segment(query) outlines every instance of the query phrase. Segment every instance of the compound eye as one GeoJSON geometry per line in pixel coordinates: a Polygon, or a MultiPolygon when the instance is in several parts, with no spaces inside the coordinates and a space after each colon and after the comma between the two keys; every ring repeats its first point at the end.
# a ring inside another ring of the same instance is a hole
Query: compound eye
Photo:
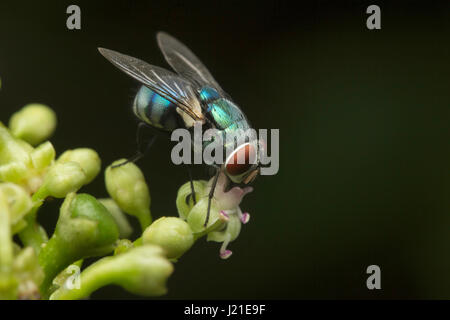
{"type": "Polygon", "coordinates": [[[256,150],[254,146],[247,142],[246,144],[239,146],[228,158],[225,165],[226,170],[229,175],[234,176],[242,175],[252,168],[256,161],[256,150]]]}

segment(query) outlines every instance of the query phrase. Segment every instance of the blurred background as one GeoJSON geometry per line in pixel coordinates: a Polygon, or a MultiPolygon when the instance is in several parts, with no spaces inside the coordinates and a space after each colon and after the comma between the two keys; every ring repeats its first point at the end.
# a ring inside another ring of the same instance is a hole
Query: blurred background
{"type": "MultiPolygon", "coordinates": [[[[449,173],[450,65],[450,2],[398,1],[387,3],[376,1],[306,1],[294,5],[287,1],[129,1],[1,1],[0,6],[0,76],[2,80],[0,95],[0,120],[6,123],[13,112],[31,101],[47,104],[57,112],[59,124],[52,140],[59,155],[68,148],[91,147],[98,151],[105,167],[115,160],[133,155],[136,149],[135,140],[136,120],[131,110],[132,99],[140,85],[103,59],[96,48],[102,46],[140,58],[150,63],[168,68],[156,44],[155,35],[158,30],[167,31],[188,45],[205,64],[221,85],[243,109],[255,128],[280,128],[280,170],[276,176],[260,176],[254,184],[255,191],[244,199],[241,208],[251,214],[251,222],[243,227],[239,238],[228,247],[235,253],[228,261],[220,260],[218,253],[220,244],[201,240],[176,263],[174,273],[168,283],[169,293],[161,299],[299,299],[335,299],[450,298],[450,177],[449,173]],[[81,7],[81,30],[70,31],[66,27],[66,9],[72,3],[81,7]],[[366,9],[371,3],[381,6],[381,30],[368,31],[366,9]],[[373,263],[381,268],[381,290],[368,290],[366,268],[373,263]]],[[[153,216],[177,215],[175,200],[178,188],[188,180],[187,170],[170,162],[170,146],[168,138],[158,140],[147,157],[138,163],[145,174],[151,191],[153,216]]],[[[38,218],[47,228],[54,229],[60,200],[54,200],[38,218]]],[[[95,293],[92,298],[139,298],[110,285],[95,293]]],[[[107,197],[102,175],[82,190],[98,197],[107,197]]],[[[206,179],[204,167],[194,169],[195,178],[206,179]]]]}

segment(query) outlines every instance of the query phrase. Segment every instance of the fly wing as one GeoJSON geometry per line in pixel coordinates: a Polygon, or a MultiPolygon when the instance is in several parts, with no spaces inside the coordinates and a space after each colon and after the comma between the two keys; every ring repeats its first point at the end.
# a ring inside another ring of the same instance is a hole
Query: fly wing
{"type": "Polygon", "coordinates": [[[216,89],[220,92],[224,93],[219,85],[208,70],[194,53],[182,43],[165,32],[158,32],[157,39],[158,44],[168,64],[179,74],[198,83],[202,86],[208,85],[216,89]]]}
{"type": "Polygon", "coordinates": [[[127,74],[156,92],[163,97],[177,105],[183,111],[187,114],[194,120],[203,121],[203,115],[197,109],[198,100],[195,93],[194,86],[191,82],[165,69],[151,65],[141,60],[109,49],[99,48],[99,52],[114,65],[127,74]]]}

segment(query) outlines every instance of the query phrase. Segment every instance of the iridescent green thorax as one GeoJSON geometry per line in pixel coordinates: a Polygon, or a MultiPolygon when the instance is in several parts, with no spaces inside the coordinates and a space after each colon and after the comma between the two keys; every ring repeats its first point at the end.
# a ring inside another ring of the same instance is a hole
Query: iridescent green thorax
{"type": "MultiPolygon", "coordinates": [[[[228,147],[226,140],[236,136],[240,136],[238,130],[246,131],[251,128],[245,116],[238,106],[231,101],[219,94],[215,89],[209,87],[205,87],[200,90],[199,95],[202,102],[206,107],[206,116],[212,120],[215,125],[216,129],[221,130],[222,136],[222,141],[225,141],[224,148],[228,147]]],[[[234,139],[228,141],[234,146],[234,139]]],[[[204,146],[208,145],[211,142],[205,141],[204,146]]]]}
{"type": "Polygon", "coordinates": [[[206,106],[207,115],[213,120],[218,130],[233,131],[231,130],[241,129],[245,130],[251,128],[245,116],[236,104],[220,95],[215,89],[209,87],[205,87],[200,90],[200,99],[206,106]]]}

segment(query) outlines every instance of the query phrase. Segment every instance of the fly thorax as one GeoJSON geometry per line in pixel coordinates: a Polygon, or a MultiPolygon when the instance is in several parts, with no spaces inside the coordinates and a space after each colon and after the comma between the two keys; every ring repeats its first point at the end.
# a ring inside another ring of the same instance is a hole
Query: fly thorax
{"type": "Polygon", "coordinates": [[[199,92],[200,99],[203,103],[207,104],[212,101],[219,99],[221,97],[218,92],[214,88],[208,87],[203,87],[199,92]]]}

